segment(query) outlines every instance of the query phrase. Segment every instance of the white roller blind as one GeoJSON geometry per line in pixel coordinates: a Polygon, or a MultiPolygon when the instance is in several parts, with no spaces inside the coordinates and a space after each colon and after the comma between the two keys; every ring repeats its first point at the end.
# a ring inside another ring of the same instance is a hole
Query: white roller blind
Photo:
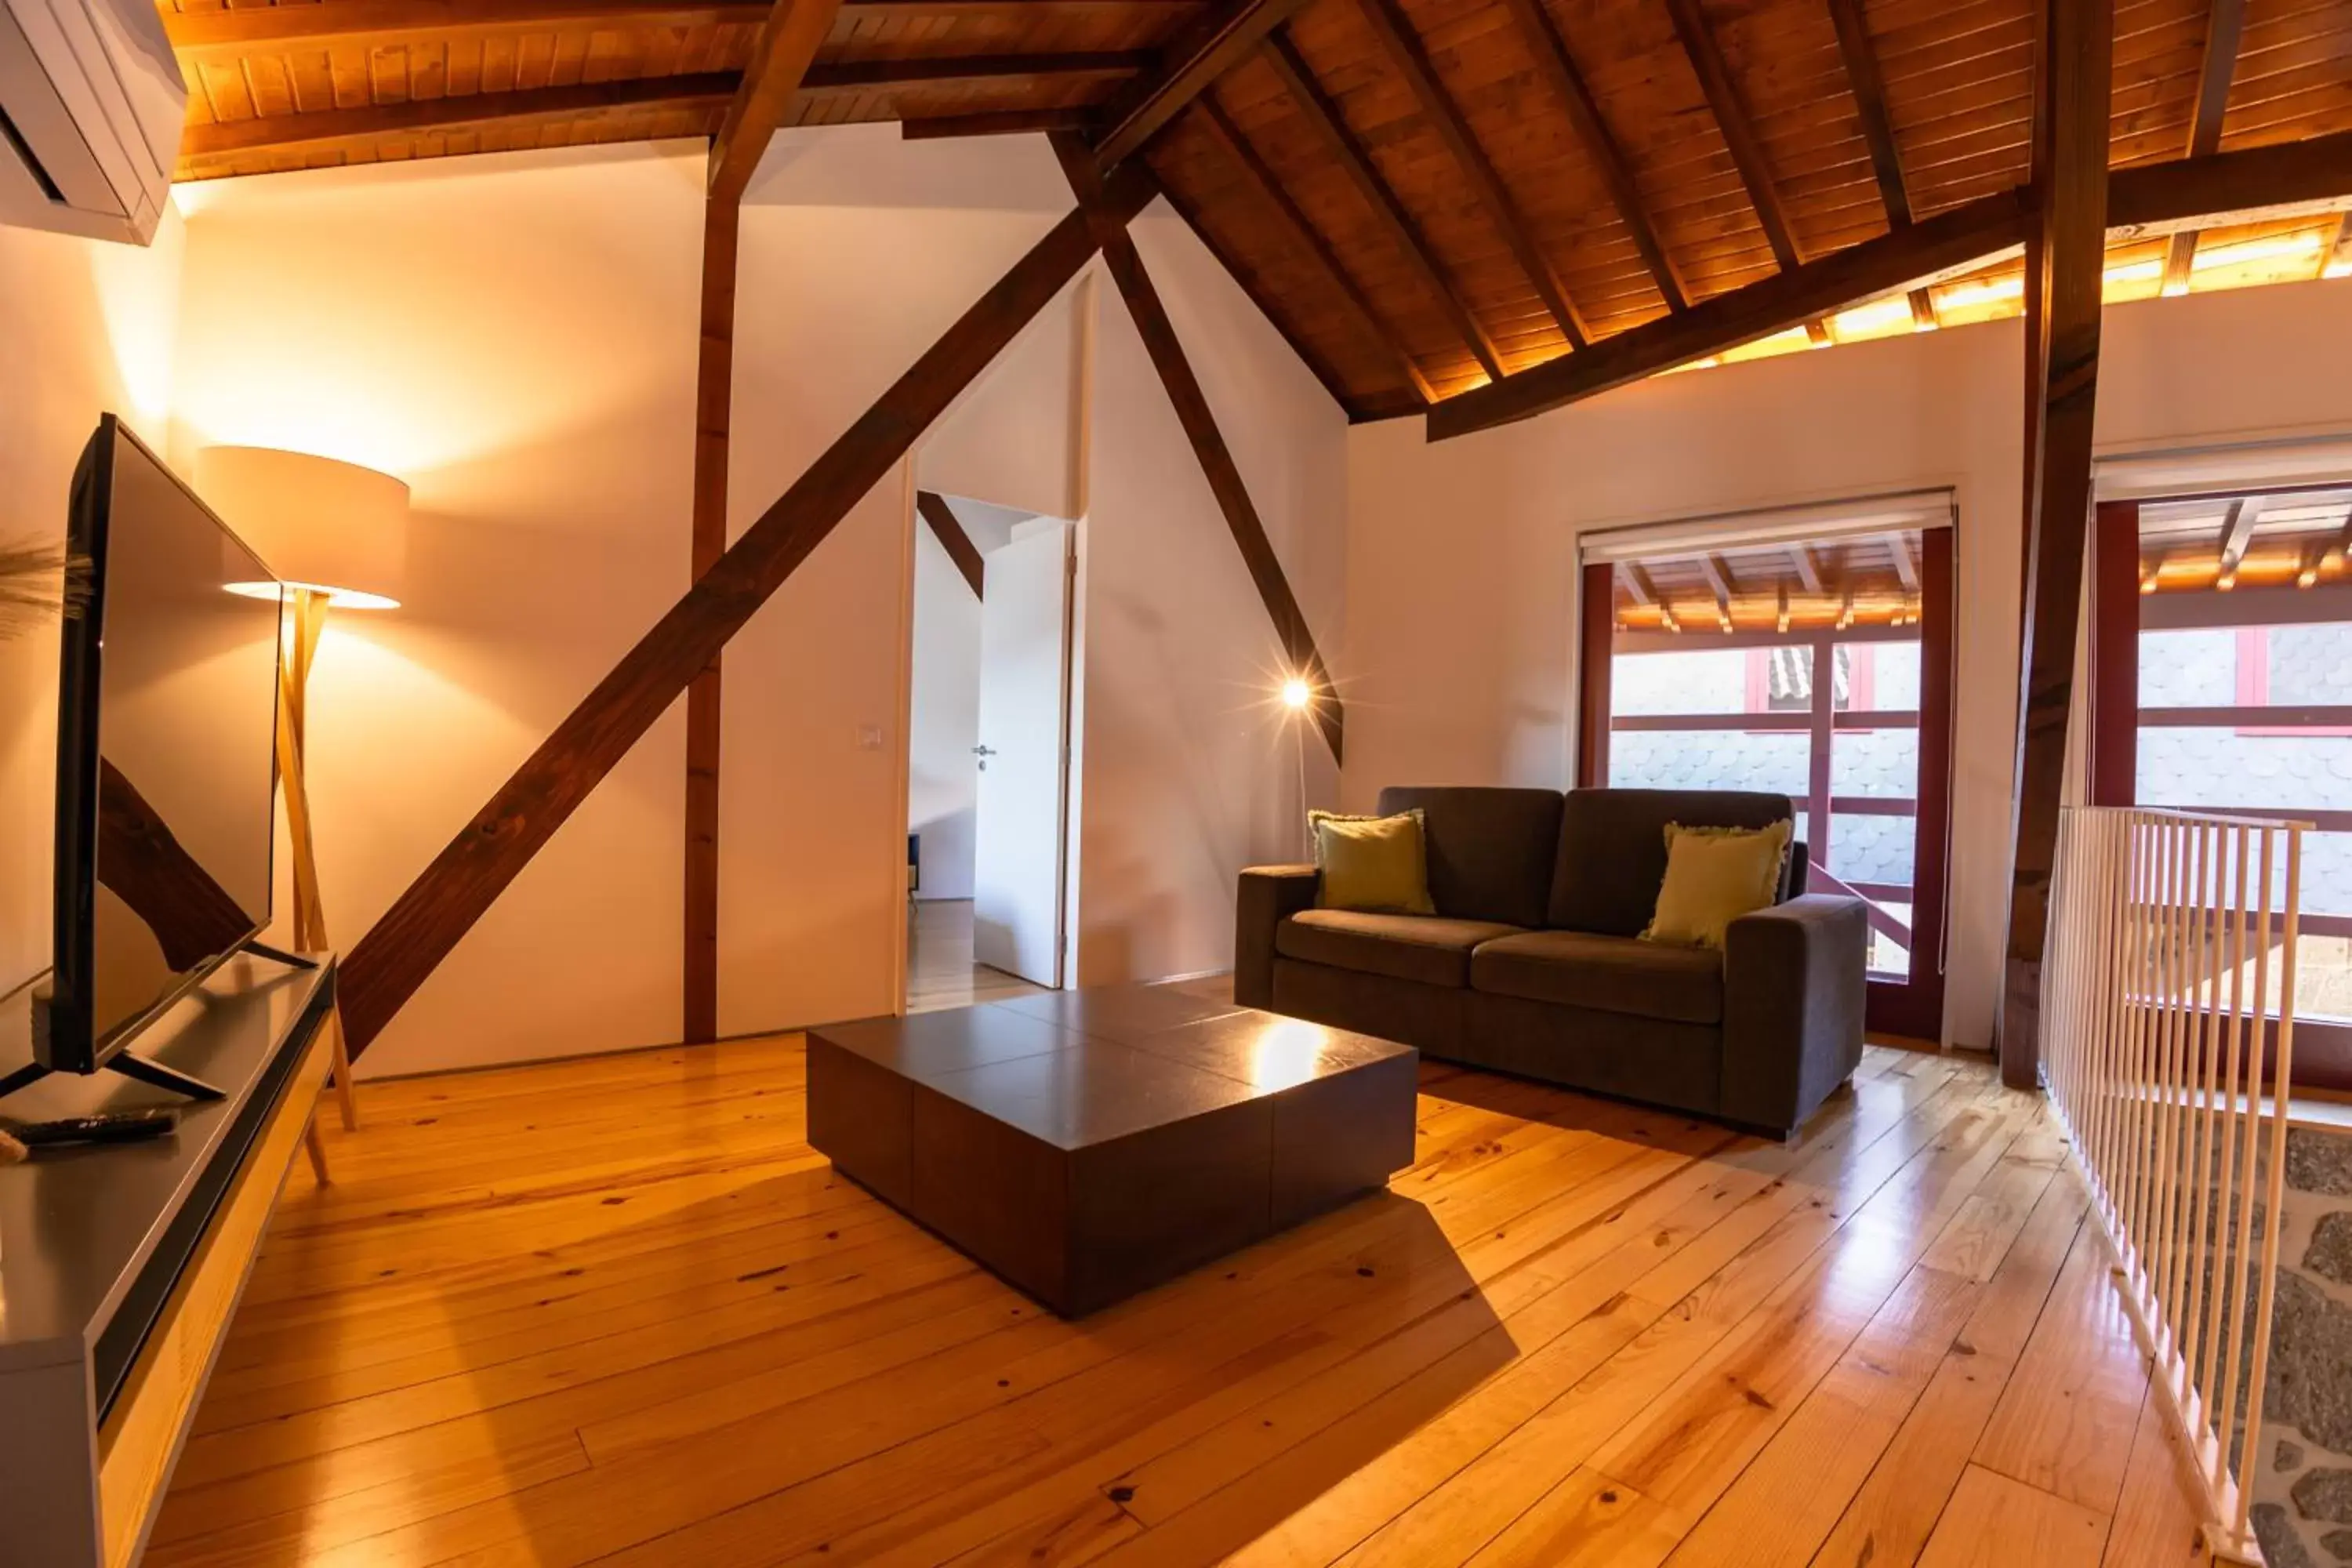
{"type": "Polygon", "coordinates": [[[2247,443],[2104,457],[2095,460],[2095,494],[2102,500],[2138,500],[2219,491],[2337,484],[2352,479],[2352,437],[2338,437],[2247,443]]]}
{"type": "Polygon", "coordinates": [[[1950,489],[1934,489],[1855,499],[1851,500],[1691,518],[1590,531],[1579,538],[1580,556],[1590,563],[1673,556],[1951,526],[1956,510],[1950,489]]]}

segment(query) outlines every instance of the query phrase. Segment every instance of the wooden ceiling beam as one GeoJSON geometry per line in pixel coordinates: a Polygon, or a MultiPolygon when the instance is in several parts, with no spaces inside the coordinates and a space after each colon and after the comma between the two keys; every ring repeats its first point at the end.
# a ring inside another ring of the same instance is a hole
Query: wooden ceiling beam
{"type": "Polygon", "coordinates": [[[1602,118],[1597,101],[1567,50],[1565,42],[1542,0],[1505,0],[1507,7],[1544,79],[1562,103],[1581,146],[1601,174],[1619,214],[1670,312],[1688,308],[1687,293],[1657,235],[1628,162],[1602,118]]]}
{"type": "MultiPolygon", "coordinates": [[[[199,159],[261,150],[286,150],[388,135],[578,119],[633,110],[732,108],[746,79],[735,72],[713,72],[421,100],[190,126],[183,132],[182,159],[199,159]]],[[[1131,75],[1150,58],[1129,51],[1105,54],[971,56],[941,59],[809,65],[797,86],[795,97],[841,92],[1113,79],[1131,75]]]]}
{"type": "Polygon", "coordinates": [[[1284,648],[1288,675],[1307,681],[1310,693],[1308,710],[1338,763],[1343,757],[1344,716],[1340,699],[1239,469],[1127,227],[1131,214],[1120,215],[1105,197],[1096,152],[1077,137],[1055,137],[1054,148],[1084,214],[1088,215],[1107,268],[1121,294],[1284,648]]]}
{"type": "Polygon", "coordinates": [[[1263,56],[1329,158],[1349,179],[1454,326],[1466,350],[1474,355],[1494,382],[1505,379],[1498,348],[1439,263],[1423,233],[1376,169],[1285,32],[1270,36],[1263,56]]]}
{"type": "Polygon", "coordinates": [[[1297,243],[1314,256],[1357,320],[1360,331],[1397,369],[1404,383],[1424,405],[1436,400],[1435,391],[1416,363],[1387,326],[1343,262],[1286,190],[1277,176],[1211,92],[1197,100],[1208,134],[1244,172],[1246,181],[1278,215],[1297,243]]]}
{"type": "Polygon", "coordinates": [[[1801,265],[1764,149],[1742,104],[1704,14],[1701,0],[1667,0],[1666,6],[1680,45],[1696,76],[1777,262],[1784,273],[1801,265]]]}
{"type": "Polygon", "coordinates": [[[1438,405],[1428,416],[1431,439],[1444,439],[1537,416],[1655,374],[1801,325],[1811,320],[1902,289],[1907,285],[1970,270],[2022,243],[2030,212],[2026,193],[2020,187],[1979,200],[1694,305],[1690,310],[1601,340],[1583,353],[1538,365],[1493,385],[1459,395],[1438,405]]]}
{"type": "Polygon", "coordinates": [[[1305,0],[1226,0],[1213,12],[1202,17],[1164,54],[1155,73],[1132,87],[1103,117],[1107,129],[1095,145],[1098,167],[1107,172],[1140,149],[1223,73],[1255,50],[1269,35],[1300,7],[1305,0]]]}
{"type": "Polygon", "coordinates": [[[899,121],[901,140],[913,141],[955,139],[1042,132],[1087,131],[1097,118],[1092,110],[1058,108],[1040,110],[1015,110],[910,118],[899,121]]]}
{"type": "Polygon", "coordinates": [[[1909,536],[1897,531],[1885,536],[1898,582],[1906,594],[1916,595],[1921,590],[1921,577],[1918,563],[1913,554],[1909,536]]]}
{"type": "Polygon", "coordinates": [[[1719,626],[1728,633],[1734,626],[1731,613],[1732,605],[1738,595],[1728,565],[1720,556],[1709,552],[1697,558],[1701,573],[1714,600],[1719,626]]]}
{"type": "Polygon", "coordinates": [[[2352,130],[2308,139],[2113,171],[2106,213],[2110,228],[2140,237],[2189,226],[2216,226],[2326,211],[2352,197],[2352,130]]]}
{"type": "Polygon", "coordinates": [[[984,599],[984,557],[963,527],[945,498],[936,491],[918,490],[917,510],[968,584],[976,600],[984,599]]]}
{"type": "Polygon", "coordinates": [[[2232,585],[2251,543],[2253,531],[2263,513],[2264,498],[2257,496],[2237,498],[2230,503],[2221,532],[2217,570],[2217,585],[2225,588],[2232,585]]]}
{"type": "Polygon", "coordinates": [[[2042,1034],[2040,998],[2075,678],[2081,601],[2093,502],[2092,465],[2103,312],[2103,277],[2107,232],[2115,11],[2110,0],[2047,0],[2042,10],[2035,125],[2043,141],[2033,160],[2043,186],[2027,290],[2043,299],[2041,351],[2028,365],[2032,380],[2024,409],[2028,551],[2022,608],[2022,689],[2013,750],[2016,784],[2006,955],[1998,1033],[2003,1079],[2014,1089],[2037,1081],[2042,1034]]]}
{"type": "MultiPolygon", "coordinates": [[[[340,1000],[354,1058],[358,1057],[584,800],[729,642],[953,402],[1096,254],[1095,217],[1076,211],[1057,224],[988,290],[740,536],[553,731],[349,952],[341,968],[340,1000]]],[[[1149,200],[1154,187],[1139,170],[1110,180],[1100,210],[1124,223],[1149,200]]]]}
{"type": "Polygon", "coordinates": [[[1801,542],[1791,546],[1790,551],[1799,579],[1808,593],[1818,595],[1827,592],[1818,561],[1810,546],[1801,542]]]}
{"type": "Polygon", "coordinates": [[[1628,562],[1621,564],[1619,575],[1638,605],[1648,606],[1659,604],[1659,595],[1645,569],[1637,562],[1628,562]]]}
{"type": "Polygon", "coordinates": [[[649,110],[719,110],[732,101],[741,78],[730,72],[644,79],[383,104],[188,126],[183,132],[180,153],[183,162],[260,151],[284,151],[384,136],[579,120],[649,110]]]}
{"type": "Polygon", "coordinates": [[[1473,131],[1438,77],[1417,34],[1394,0],[1358,0],[1358,7],[1420,109],[1468,180],[1483,212],[1503,239],[1571,349],[1586,348],[1590,336],[1554,265],[1537,241],[1524,213],[1477,141],[1473,131]]]}
{"type": "MultiPolygon", "coordinates": [[[[451,37],[524,34],[578,27],[604,31],[761,24],[772,9],[771,0],[334,0],[333,4],[271,5],[196,12],[168,10],[162,15],[167,38],[184,60],[220,59],[364,40],[377,45],[451,37]]],[[[1024,19],[1123,11],[1184,13],[1198,9],[1204,0],[843,0],[842,16],[858,21],[971,17],[1024,19]]]]}
{"type": "MultiPolygon", "coordinates": [[[[1869,29],[1864,0],[1828,0],[1847,82],[1855,104],[1890,229],[1906,228],[1916,219],[1900,150],[1894,130],[1883,75],[1869,29]]],[[[1916,330],[1927,331],[1938,326],[1932,298],[1926,289],[1912,289],[1907,297],[1916,330]]]]}
{"type": "Polygon", "coordinates": [[[739,203],[774,133],[789,118],[794,100],[832,28],[843,0],[776,0],[754,45],[742,80],[712,142],[707,163],[707,185],[710,201],[724,204],[739,203]]]}

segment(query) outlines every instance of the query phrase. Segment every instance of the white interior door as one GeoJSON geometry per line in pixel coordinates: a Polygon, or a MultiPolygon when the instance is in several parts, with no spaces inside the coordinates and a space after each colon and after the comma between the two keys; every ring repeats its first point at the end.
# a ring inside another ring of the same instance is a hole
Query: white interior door
{"type": "Polygon", "coordinates": [[[1044,985],[1059,984],[1064,864],[1072,531],[1067,522],[1042,520],[1021,526],[1011,542],[988,553],[982,618],[973,943],[976,961],[1044,985]]]}

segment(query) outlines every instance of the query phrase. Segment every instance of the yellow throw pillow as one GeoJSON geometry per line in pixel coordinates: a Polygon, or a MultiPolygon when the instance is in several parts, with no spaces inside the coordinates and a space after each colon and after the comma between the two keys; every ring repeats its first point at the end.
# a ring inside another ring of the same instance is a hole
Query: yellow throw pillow
{"type": "Polygon", "coordinates": [[[1759,830],[1666,825],[1667,867],[1651,924],[1640,934],[1643,940],[1674,945],[1720,948],[1728,924],[1738,917],[1772,905],[1776,901],[1793,825],[1786,819],[1759,830]]]}
{"type": "Polygon", "coordinates": [[[1364,911],[1422,914],[1435,913],[1428,890],[1423,812],[1418,808],[1387,817],[1349,816],[1321,811],[1309,812],[1317,865],[1322,874],[1318,898],[1318,908],[1364,911]]]}

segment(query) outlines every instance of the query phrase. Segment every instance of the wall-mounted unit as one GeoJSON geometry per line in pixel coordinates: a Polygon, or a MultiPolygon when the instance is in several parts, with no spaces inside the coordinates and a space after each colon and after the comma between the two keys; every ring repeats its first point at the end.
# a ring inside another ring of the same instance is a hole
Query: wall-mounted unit
{"type": "Polygon", "coordinates": [[[187,91],[152,0],[0,0],[0,223],[145,244],[161,218],[183,120],[187,91]]]}

